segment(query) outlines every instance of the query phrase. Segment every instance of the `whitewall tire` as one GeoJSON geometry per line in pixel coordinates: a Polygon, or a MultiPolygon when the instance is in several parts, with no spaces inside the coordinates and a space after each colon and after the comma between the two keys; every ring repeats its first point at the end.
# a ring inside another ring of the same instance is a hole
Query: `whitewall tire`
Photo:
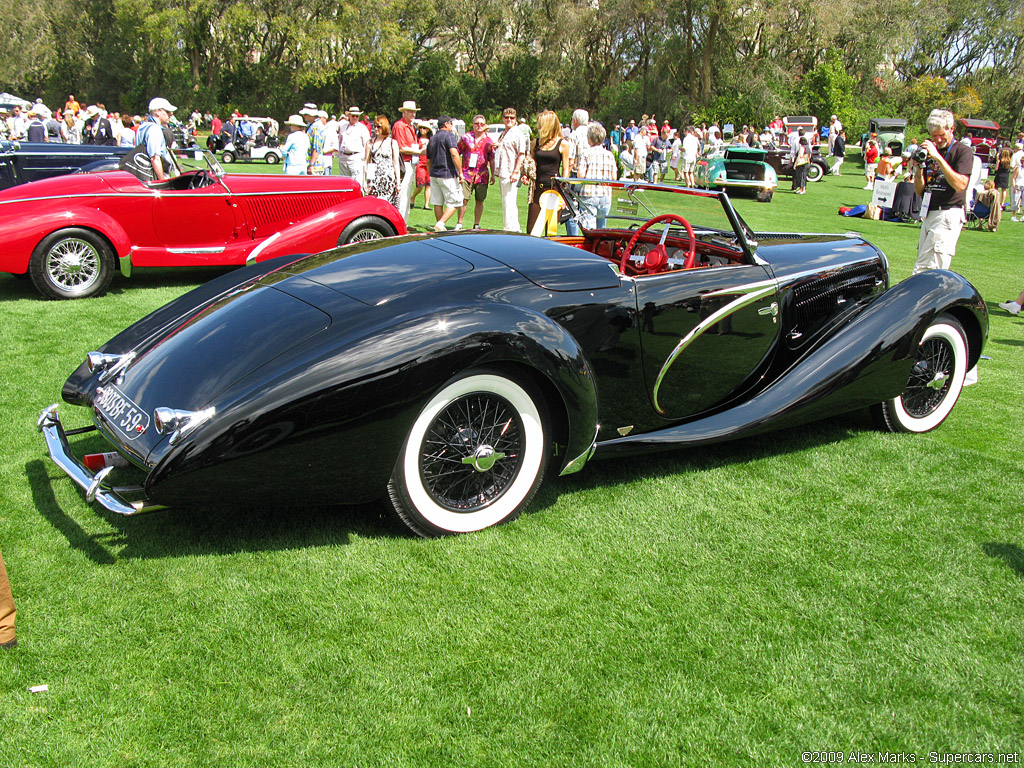
{"type": "Polygon", "coordinates": [[[403,522],[420,536],[435,536],[476,531],[512,520],[529,504],[542,480],[546,463],[545,428],[538,402],[523,386],[501,374],[482,372],[468,374],[447,384],[428,401],[411,427],[388,487],[390,503],[403,522]]]}
{"type": "Polygon", "coordinates": [[[955,405],[962,389],[967,372],[968,354],[966,334],[958,321],[946,314],[937,318],[927,329],[917,350],[916,358],[905,390],[901,395],[876,406],[874,412],[879,425],[888,431],[922,433],[934,429],[945,420],[955,405]]]}

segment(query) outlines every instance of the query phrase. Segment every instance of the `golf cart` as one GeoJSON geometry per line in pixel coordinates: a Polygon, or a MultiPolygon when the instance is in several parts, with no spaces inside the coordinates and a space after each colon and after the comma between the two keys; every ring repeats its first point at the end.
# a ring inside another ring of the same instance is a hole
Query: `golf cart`
{"type": "Polygon", "coordinates": [[[221,134],[222,146],[221,162],[227,164],[238,162],[250,162],[263,161],[269,164],[275,164],[280,162],[282,158],[277,121],[271,118],[245,117],[238,119],[239,126],[233,141],[229,135],[221,134]],[[256,127],[253,140],[242,142],[240,125],[244,122],[253,123],[256,127]]]}

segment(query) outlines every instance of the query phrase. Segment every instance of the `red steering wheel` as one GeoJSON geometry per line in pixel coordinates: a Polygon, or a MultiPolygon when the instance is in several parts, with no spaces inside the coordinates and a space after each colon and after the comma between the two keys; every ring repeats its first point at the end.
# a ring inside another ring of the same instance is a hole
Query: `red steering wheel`
{"type": "Polygon", "coordinates": [[[668,256],[665,244],[670,228],[667,223],[661,237],[659,243],[645,254],[643,264],[639,266],[629,263],[629,258],[638,240],[649,228],[658,223],[665,222],[674,222],[685,227],[688,235],[688,247],[684,262],[684,269],[692,269],[695,263],[696,253],[696,241],[693,229],[689,222],[683,217],[673,214],[662,214],[647,221],[635,232],[627,244],[622,254],[620,266],[620,270],[623,274],[627,274],[627,267],[635,273],[640,274],[644,270],[649,274],[656,274],[664,270],[667,264],[668,256]]]}

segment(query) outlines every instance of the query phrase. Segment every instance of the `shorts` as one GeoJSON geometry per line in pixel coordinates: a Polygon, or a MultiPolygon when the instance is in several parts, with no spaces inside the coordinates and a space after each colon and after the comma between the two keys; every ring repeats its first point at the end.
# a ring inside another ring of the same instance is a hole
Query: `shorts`
{"type": "Polygon", "coordinates": [[[485,201],[488,191],[488,184],[484,182],[474,184],[463,179],[461,182],[461,187],[464,200],[467,201],[470,199],[471,195],[475,197],[475,201],[481,203],[485,201]]]}
{"type": "Polygon", "coordinates": [[[696,160],[689,160],[683,159],[680,164],[680,168],[683,173],[692,173],[695,171],[697,162],[696,160]]]}
{"type": "Polygon", "coordinates": [[[877,163],[867,163],[866,166],[866,174],[873,175],[875,174],[877,167],[877,163]]]}
{"type": "Polygon", "coordinates": [[[445,178],[431,177],[430,182],[430,204],[437,206],[442,205],[448,207],[461,207],[464,203],[461,184],[459,179],[453,178],[445,178]]]}

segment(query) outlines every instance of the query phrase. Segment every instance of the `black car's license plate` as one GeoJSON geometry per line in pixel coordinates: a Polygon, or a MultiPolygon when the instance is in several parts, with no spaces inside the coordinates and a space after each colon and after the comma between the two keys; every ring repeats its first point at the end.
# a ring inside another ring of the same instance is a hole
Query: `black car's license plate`
{"type": "Polygon", "coordinates": [[[101,388],[96,397],[93,404],[96,410],[110,426],[114,428],[128,440],[134,440],[148,430],[150,423],[150,416],[129,398],[112,385],[108,385],[101,388]]]}

